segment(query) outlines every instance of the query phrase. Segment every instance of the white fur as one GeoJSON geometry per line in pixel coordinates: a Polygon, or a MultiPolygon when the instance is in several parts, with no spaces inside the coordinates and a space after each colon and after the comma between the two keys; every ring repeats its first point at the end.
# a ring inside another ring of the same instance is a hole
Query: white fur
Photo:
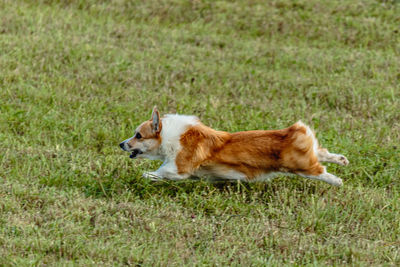
{"type": "Polygon", "coordinates": [[[177,173],[177,168],[175,162],[165,161],[164,162],[160,168],[153,172],[144,172],[143,177],[153,180],[169,179],[172,180],[180,180],[185,179],[189,177],[189,174],[181,175],[177,173]]]}
{"type": "Polygon", "coordinates": [[[334,163],[345,166],[346,165],[350,164],[349,163],[348,159],[343,155],[339,154],[331,153],[326,150],[321,150],[319,151],[318,152],[318,160],[321,162],[327,162],[334,163]]]}
{"type": "Polygon", "coordinates": [[[313,141],[313,149],[316,156],[318,153],[318,141],[315,136],[314,132],[312,131],[310,127],[305,124],[300,120],[296,123],[300,126],[302,126],[306,128],[306,134],[311,137],[312,137],[313,141]]]}
{"type": "Polygon", "coordinates": [[[161,144],[159,152],[164,162],[159,169],[154,172],[149,172],[142,175],[146,178],[155,179],[160,179],[165,178],[173,180],[178,180],[187,178],[190,175],[179,175],[177,172],[177,167],[175,161],[177,155],[182,148],[180,142],[180,138],[189,127],[198,124],[199,122],[198,118],[194,116],[181,115],[177,114],[166,114],[161,120],[162,126],[161,133],[161,144]]]}
{"type": "Polygon", "coordinates": [[[335,186],[342,186],[343,184],[342,179],[331,174],[326,172],[326,168],[324,166],[324,173],[315,176],[313,175],[309,175],[298,173],[300,176],[308,178],[314,180],[318,180],[326,182],[335,186]]]}
{"type": "Polygon", "coordinates": [[[175,159],[180,150],[181,150],[180,139],[183,133],[191,126],[198,124],[199,122],[198,118],[194,116],[181,115],[175,114],[168,114],[162,118],[161,141],[161,152],[165,159],[169,161],[175,161],[175,159]]]}

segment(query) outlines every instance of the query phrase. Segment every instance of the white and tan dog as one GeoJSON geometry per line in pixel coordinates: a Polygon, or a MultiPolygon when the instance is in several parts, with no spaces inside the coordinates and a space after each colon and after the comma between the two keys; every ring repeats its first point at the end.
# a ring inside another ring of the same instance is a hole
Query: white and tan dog
{"type": "Polygon", "coordinates": [[[197,117],[174,114],[169,114],[161,118],[158,110],[154,108],[151,119],[142,123],[136,130],[134,136],[119,144],[123,150],[131,152],[130,158],[144,158],[155,159],[165,161],[157,171],[144,173],[144,177],[155,180],[164,178],[174,180],[186,179],[192,175],[249,181],[258,181],[268,179],[279,173],[296,174],[307,178],[324,181],[335,186],[342,186],[341,179],[327,172],[320,162],[329,162],[344,165],[349,163],[344,155],[329,153],[327,149],[321,148],[312,130],[300,121],[286,129],[276,130],[259,130],[230,133],[212,129],[201,123],[197,117]]]}

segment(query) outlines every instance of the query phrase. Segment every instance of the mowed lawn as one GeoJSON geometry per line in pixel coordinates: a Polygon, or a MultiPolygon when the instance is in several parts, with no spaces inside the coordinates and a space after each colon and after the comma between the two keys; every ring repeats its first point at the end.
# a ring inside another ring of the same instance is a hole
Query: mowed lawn
{"type": "Polygon", "coordinates": [[[312,0],[190,1],[179,0],[115,1],[51,0],[36,1],[4,0],[0,3],[0,266],[176,266],[349,265],[361,266],[400,265],[400,2],[387,0],[333,1],[312,0]],[[345,184],[340,188],[298,177],[281,176],[269,183],[210,182],[191,180],[179,182],[151,182],[141,178],[142,172],[156,169],[162,162],[130,159],[118,146],[119,142],[131,136],[139,123],[149,118],[154,104],[164,113],[196,114],[206,124],[220,130],[232,131],[285,128],[300,119],[312,127],[323,146],[334,152],[346,155],[351,162],[347,168],[327,163],[328,171],[342,178],[345,184]]]}

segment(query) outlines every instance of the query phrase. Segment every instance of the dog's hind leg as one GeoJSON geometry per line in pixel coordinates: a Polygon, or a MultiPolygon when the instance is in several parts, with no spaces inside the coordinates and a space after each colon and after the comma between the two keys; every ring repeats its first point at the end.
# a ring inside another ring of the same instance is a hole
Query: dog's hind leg
{"type": "Polygon", "coordinates": [[[302,174],[298,173],[300,176],[311,179],[316,180],[318,180],[326,182],[332,185],[337,186],[339,187],[343,185],[342,179],[333,175],[329,173],[326,172],[319,175],[312,175],[302,174]]]}
{"type": "Polygon", "coordinates": [[[342,186],[343,184],[342,179],[331,174],[326,172],[326,168],[318,163],[311,168],[307,171],[295,172],[297,174],[303,177],[308,178],[314,180],[318,180],[323,181],[335,186],[342,186]]]}
{"type": "Polygon", "coordinates": [[[319,148],[317,152],[317,157],[319,162],[325,162],[334,163],[345,166],[349,164],[349,162],[345,156],[344,155],[331,153],[326,149],[324,148],[319,148]]]}

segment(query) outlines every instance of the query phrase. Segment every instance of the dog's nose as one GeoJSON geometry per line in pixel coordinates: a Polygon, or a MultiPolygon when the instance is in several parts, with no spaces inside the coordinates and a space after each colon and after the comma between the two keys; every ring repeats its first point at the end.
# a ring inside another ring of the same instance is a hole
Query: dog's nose
{"type": "Polygon", "coordinates": [[[124,147],[124,142],[123,142],[118,145],[123,149],[124,147]]]}

